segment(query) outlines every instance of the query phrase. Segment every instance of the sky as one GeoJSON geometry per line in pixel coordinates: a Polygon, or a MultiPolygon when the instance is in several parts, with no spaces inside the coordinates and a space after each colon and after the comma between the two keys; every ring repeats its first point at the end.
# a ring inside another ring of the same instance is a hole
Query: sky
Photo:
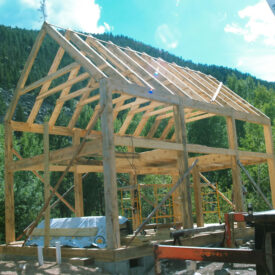
{"type": "MultiPolygon", "coordinates": [[[[125,35],[155,47],[166,50],[186,60],[191,60],[196,63],[220,65],[237,69],[243,72],[247,72],[261,79],[275,82],[275,17],[265,0],[157,0],[46,0],[47,21],[58,26],[84,32],[97,33],[110,32],[125,35]]],[[[0,0],[0,24],[29,29],[40,29],[43,19],[40,11],[40,0],[0,0]]],[[[271,2],[275,4],[275,0],[267,0],[271,2]]]]}

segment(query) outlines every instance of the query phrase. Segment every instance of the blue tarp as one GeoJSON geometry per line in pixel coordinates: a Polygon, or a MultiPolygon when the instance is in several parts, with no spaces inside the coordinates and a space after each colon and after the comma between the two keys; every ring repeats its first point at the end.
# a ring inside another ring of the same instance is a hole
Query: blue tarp
{"type": "MultiPolygon", "coordinates": [[[[106,248],[106,221],[105,216],[90,216],[88,217],[61,218],[50,219],[50,228],[90,228],[97,227],[98,229],[96,236],[74,237],[52,237],[50,241],[50,246],[55,246],[55,244],[58,240],[62,246],[76,247],[81,248],[95,246],[101,248],[106,248]]],[[[31,245],[44,246],[44,236],[34,236],[30,237],[26,243],[26,245],[31,245]]],[[[124,224],[128,219],[119,215],[119,224],[124,224]]],[[[44,220],[36,227],[39,228],[44,228],[44,220]]]]}

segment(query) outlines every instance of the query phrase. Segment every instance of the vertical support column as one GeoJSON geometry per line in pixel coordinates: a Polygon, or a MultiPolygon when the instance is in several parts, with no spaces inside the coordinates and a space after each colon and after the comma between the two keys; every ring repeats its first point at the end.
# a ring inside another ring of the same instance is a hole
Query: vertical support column
{"type": "MultiPolygon", "coordinates": [[[[185,122],[184,111],[183,107],[177,105],[174,108],[175,125],[176,139],[177,143],[182,143],[183,147],[183,151],[178,151],[178,160],[179,176],[183,176],[184,172],[188,169],[188,163],[187,140],[187,135],[185,122]]],[[[188,175],[180,188],[182,203],[183,207],[182,211],[183,219],[183,228],[193,228],[192,207],[191,200],[190,183],[190,179],[188,175]]]]}
{"type": "Polygon", "coordinates": [[[114,249],[120,247],[120,237],[118,213],[117,188],[115,154],[114,136],[113,119],[112,92],[109,88],[105,80],[101,80],[100,83],[100,104],[101,108],[104,108],[101,118],[102,139],[103,145],[103,150],[104,186],[105,207],[106,225],[107,247],[109,249],[114,249]]]}
{"type": "MultiPolygon", "coordinates": [[[[173,205],[173,210],[174,218],[174,222],[179,223],[179,222],[181,223],[183,222],[182,211],[183,206],[182,204],[180,188],[178,188],[172,193],[173,205]]],[[[177,182],[178,178],[178,175],[172,175],[172,183],[173,187],[177,182]]]]}
{"type": "MultiPolygon", "coordinates": [[[[132,216],[132,224],[133,230],[136,230],[138,226],[139,226],[141,222],[139,218],[139,202],[138,191],[137,184],[138,186],[137,176],[134,172],[130,172],[132,173],[129,173],[129,182],[130,186],[135,186],[135,188],[133,189],[131,189],[131,198],[132,216]]],[[[135,152],[135,148],[133,147],[128,147],[128,152],[132,152],[133,153],[135,152]]]]}
{"type": "MultiPolygon", "coordinates": [[[[44,133],[43,137],[44,145],[44,202],[46,202],[50,196],[50,175],[49,164],[50,166],[49,157],[49,127],[48,122],[44,122],[44,133]]],[[[45,217],[44,228],[44,247],[49,247],[50,241],[50,208],[49,205],[45,211],[44,219],[45,217]]]]}
{"type": "Polygon", "coordinates": [[[228,140],[229,144],[229,148],[235,150],[235,156],[231,157],[232,172],[233,190],[233,201],[236,207],[235,210],[238,212],[244,212],[243,194],[242,190],[240,172],[240,168],[237,163],[237,160],[239,160],[238,149],[237,135],[236,130],[235,119],[232,117],[227,117],[226,121],[227,121],[228,140]]]}
{"type": "Polygon", "coordinates": [[[194,197],[195,201],[196,215],[197,227],[203,227],[204,225],[203,210],[202,205],[201,186],[199,171],[199,169],[197,165],[193,168],[192,175],[193,179],[193,183],[194,197]]]}
{"type": "Polygon", "coordinates": [[[271,154],[273,157],[267,160],[269,175],[271,192],[272,198],[272,204],[274,209],[275,203],[275,160],[273,144],[272,135],[271,125],[270,124],[268,125],[263,125],[264,129],[265,144],[266,148],[266,153],[271,154]]]}
{"type": "MultiPolygon", "coordinates": [[[[84,216],[83,197],[82,178],[82,174],[77,173],[76,169],[75,169],[74,174],[74,186],[75,204],[75,213],[76,217],[82,217],[84,216]]],[[[80,136],[78,131],[75,131],[73,137],[73,145],[79,145],[80,143],[80,136]]]]}
{"type": "Polygon", "coordinates": [[[9,164],[13,159],[12,150],[13,146],[12,141],[12,130],[11,126],[9,122],[6,122],[5,125],[5,232],[6,242],[7,244],[11,242],[15,241],[15,225],[14,202],[14,180],[13,171],[9,171],[9,164]]]}

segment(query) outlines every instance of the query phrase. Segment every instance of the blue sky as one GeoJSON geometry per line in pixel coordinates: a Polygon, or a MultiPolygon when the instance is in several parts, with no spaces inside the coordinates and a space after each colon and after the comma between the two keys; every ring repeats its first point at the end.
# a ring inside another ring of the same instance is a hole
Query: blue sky
{"type": "MultiPolygon", "coordinates": [[[[248,72],[262,79],[275,81],[275,18],[265,0],[150,0],[46,0],[48,19],[49,23],[77,30],[89,32],[99,32],[110,31],[115,34],[122,34],[151,45],[168,51],[185,59],[201,63],[221,65],[238,69],[243,72],[248,72]]],[[[31,29],[39,29],[42,23],[41,15],[38,11],[40,0],[0,0],[0,24],[15,26],[31,29]]]]}

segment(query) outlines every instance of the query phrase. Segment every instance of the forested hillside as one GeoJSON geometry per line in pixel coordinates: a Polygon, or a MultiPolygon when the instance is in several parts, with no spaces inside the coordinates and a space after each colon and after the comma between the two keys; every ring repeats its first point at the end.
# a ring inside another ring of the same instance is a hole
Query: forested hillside
{"type": "MultiPolygon", "coordinates": [[[[128,46],[136,50],[184,66],[210,74],[226,84],[231,89],[271,118],[273,129],[273,134],[275,134],[275,83],[264,81],[238,71],[220,66],[196,64],[147,45],[124,36],[114,36],[110,34],[95,35],[102,40],[110,40],[116,44],[123,46],[128,46]]],[[[1,121],[11,98],[22,69],[38,32],[0,25],[0,115],[1,121]]],[[[16,230],[19,234],[35,217],[41,207],[43,199],[43,185],[36,176],[31,173],[23,173],[17,172],[15,178],[16,230]]],[[[227,141],[225,133],[226,129],[225,121],[219,117],[214,117],[188,124],[188,142],[219,147],[227,147],[227,141]]],[[[104,214],[102,174],[90,173],[83,179],[85,215],[100,215],[104,214]]],[[[264,140],[260,126],[239,122],[237,126],[239,147],[247,150],[264,151],[264,140]]],[[[51,39],[46,39],[38,56],[38,62],[34,64],[34,69],[30,77],[30,82],[46,75],[52,59],[58,47],[51,39]]],[[[22,156],[31,155],[42,153],[43,143],[42,137],[28,133],[15,135],[14,140],[15,146],[22,156]]],[[[0,125],[0,242],[3,241],[4,231],[4,175],[3,166],[4,152],[3,147],[4,137],[3,125],[0,125]]],[[[270,200],[270,193],[267,166],[263,164],[257,166],[249,167],[249,171],[270,200]]],[[[230,193],[231,185],[231,175],[227,170],[205,175],[213,182],[217,182],[221,191],[230,193]]],[[[243,183],[247,190],[246,202],[252,202],[256,210],[266,209],[265,205],[248,182],[247,178],[243,174],[243,183]]],[[[32,105],[34,99],[30,96],[27,102],[20,102],[15,115],[18,120],[24,120],[24,114],[32,105]]],[[[170,176],[140,176],[139,181],[144,182],[171,182],[170,176]]],[[[71,216],[71,213],[63,204],[59,203],[52,212],[55,217],[71,216]]],[[[61,142],[51,138],[51,149],[62,147],[72,142],[65,136],[61,142]]],[[[62,194],[73,185],[72,175],[68,175],[59,191],[62,194]]],[[[87,107],[87,114],[80,119],[84,123],[93,111],[87,107]]],[[[128,175],[120,175],[118,184],[124,184],[127,179],[128,175]]],[[[56,173],[51,176],[51,181],[53,185],[59,175],[56,173]]],[[[73,205],[73,191],[66,198],[73,205]]],[[[66,123],[66,115],[59,117],[66,123]]],[[[116,124],[121,122],[118,116],[116,124]]],[[[69,105],[66,111],[70,112],[69,105]]],[[[51,102],[45,102],[50,106],[51,102]]],[[[47,112],[47,104],[44,111],[47,112]]]]}

